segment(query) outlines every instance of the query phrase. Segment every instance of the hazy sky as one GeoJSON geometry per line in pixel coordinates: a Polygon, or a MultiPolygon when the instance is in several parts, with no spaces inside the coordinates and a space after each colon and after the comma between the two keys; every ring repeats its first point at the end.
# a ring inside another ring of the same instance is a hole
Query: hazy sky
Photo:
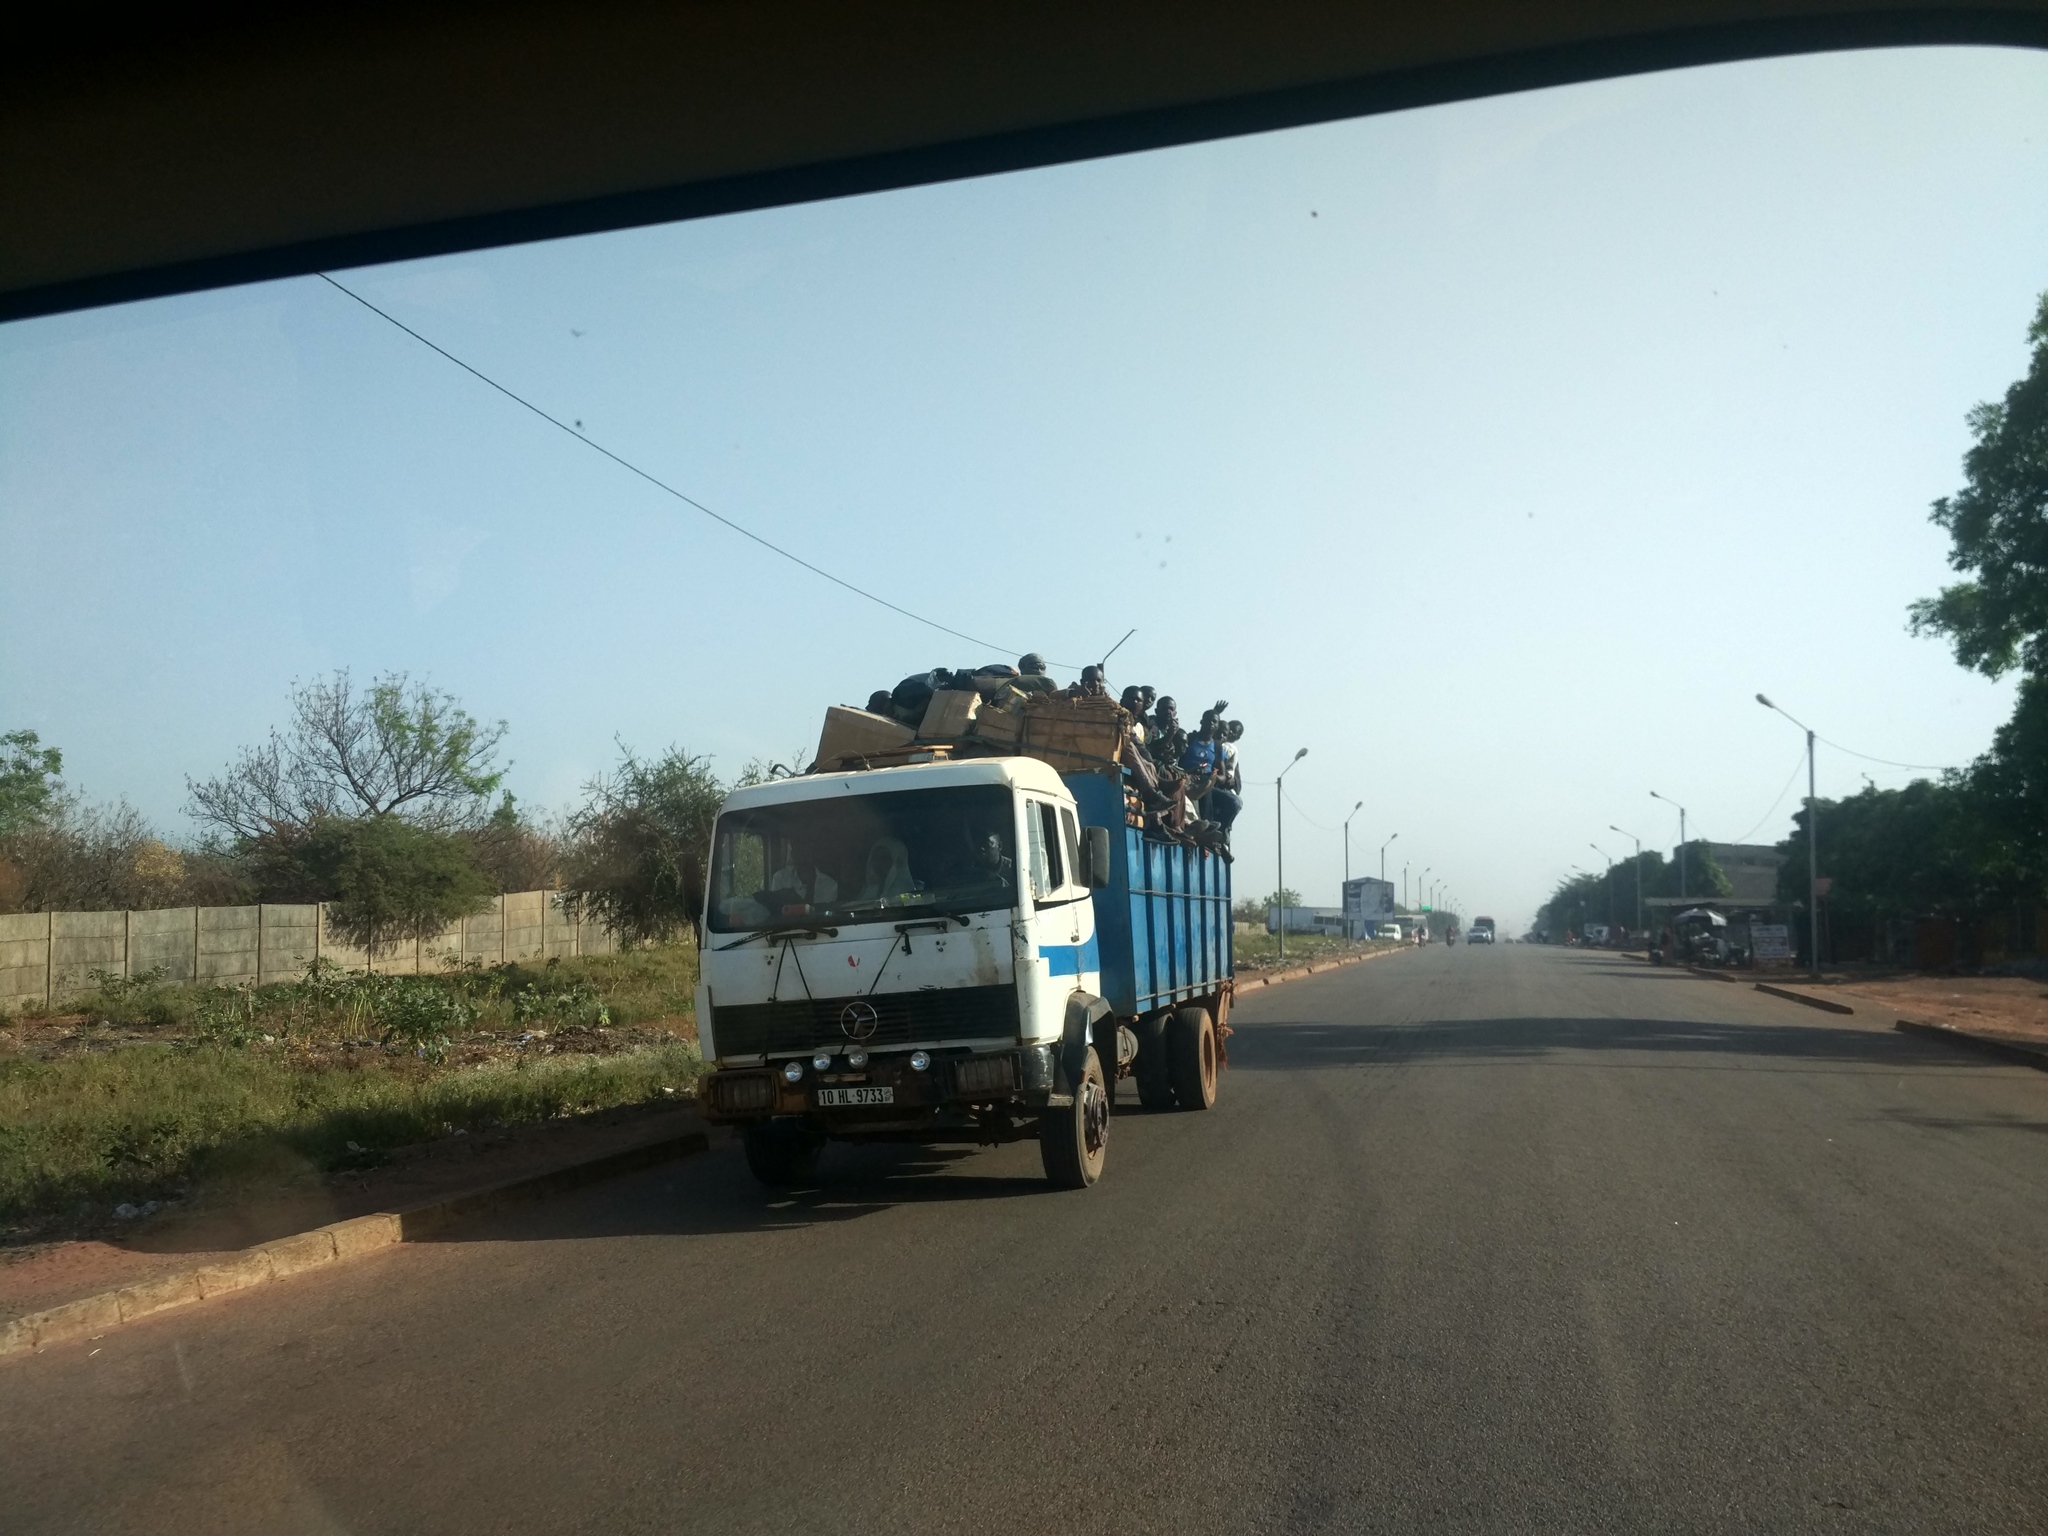
{"type": "MultiPolygon", "coordinates": [[[[1687,804],[1695,836],[1772,841],[1787,834],[1801,736],[1752,700],[1761,688],[1845,747],[1906,763],[1957,764],[1983,749],[2011,697],[1904,630],[1905,604],[1950,579],[1926,505],[1958,485],[1967,409],[2019,376],[2034,296],[2048,284],[2048,54],[1928,49],[1719,67],[1536,93],[1004,177],[344,274],[406,322],[731,518],[990,647],[937,635],[780,561],[555,432],[313,278],[0,326],[0,729],[37,729],[91,797],[124,797],[179,834],[186,774],[205,776],[281,718],[293,678],[409,667],[511,725],[512,788],[531,805],[559,808],[626,743],[709,752],[724,769],[812,745],[823,709],[924,668],[1044,653],[1086,662],[1135,625],[1111,679],[1153,682],[1193,712],[1223,696],[1247,725],[1239,892],[1272,888],[1275,769],[1308,746],[1287,784],[1288,884],[1333,903],[1353,803],[1353,873],[1431,866],[1471,911],[1522,927],[1560,873],[1629,850],[1610,822],[1668,849],[1678,828],[1652,787],[1687,804]]],[[[1823,751],[1821,793],[1904,782],[1908,772],[1823,751]]]]}

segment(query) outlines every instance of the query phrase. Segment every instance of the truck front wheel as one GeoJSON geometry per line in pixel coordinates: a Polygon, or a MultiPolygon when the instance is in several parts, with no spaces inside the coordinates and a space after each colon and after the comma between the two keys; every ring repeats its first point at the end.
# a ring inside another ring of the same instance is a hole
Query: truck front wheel
{"type": "Polygon", "coordinates": [[[1167,1031],[1169,1068],[1174,1096],[1183,1110],[1206,1110],[1214,1106],[1217,1094],[1217,1041],[1213,1019],[1204,1007],[1190,1006],[1179,1009],[1171,1019],[1167,1031]]]}
{"type": "Polygon", "coordinates": [[[1045,1108],[1040,1123],[1041,1156],[1046,1179],[1056,1187],[1072,1189],[1088,1188],[1099,1179],[1104,1165],[1109,1124],[1109,1101],[1100,1059],[1093,1047],[1087,1048],[1082,1081],[1075,1086],[1070,1106],[1045,1108]]]}
{"type": "Polygon", "coordinates": [[[824,1139],[793,1118],[747,1123],[742,1132],[745,1157],[749,1169],[760,1183],[772,1189],[783,1189],[809,1182],[814,1178],[824,1145],[824,1139]]]}

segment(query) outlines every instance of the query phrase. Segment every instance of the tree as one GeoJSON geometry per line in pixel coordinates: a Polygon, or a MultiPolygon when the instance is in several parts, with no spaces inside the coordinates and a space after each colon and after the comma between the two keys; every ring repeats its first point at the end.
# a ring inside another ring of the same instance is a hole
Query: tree
{"type": "MultiPolygon", "coordinates": [[[[1968,796],[1955,784],[1920,779],[1899,790],[1869,788],[1845,800],[1821,800],[1817,806],[1821,874],[1833,882],[1825,903],[1835,911],[1877,914],[1970,916],[1984,909],[1991,894],[1984,878],[1980,826],[1968,796]]],[[[1779,845],[1787,856],[1779,871],[1779,900],[1787,906],[1804,907],[1809,897],[1804,808],[1794,815],[1795,834],[1779,845]]]]}
{"type": "Polygon", "coordinates": [[[1967,417],[1976,442],[1964,457],[1966,484],[1962,491],[1934,502],[1930,517],[1951,535],[1950,566],[1971,576],[1910,607],[1914,632],[1947,636],[1961,665],[1995,678],[2017,665],[2034,674],[2048,674],[2048,293],[2043,294],[2027,336],[2033,348],[2028,374],[2010,387],[2002,401],[1980,403],[1967,417]]]}
{"type": "Polygon", "coordinates": [[[1683,846],[1683,874],[1684,892],[1680,891],[1681,873],[1679,858],[1676,852],[1670,861],[1662,861],[1644,889],[1648,895],[1675,897],[1682,895],[1704,899],[1729,896],[1732,892],[1732,884],[1711,853],[1711,845],[1704,839],[1694,839],[1683,846]]]}
{"type": "Polygon", "coordinates": [[[504,778],[495,756],[508,727],[503,721],[482,725],[450,695],[398,672],[383,675],[359,692],[344,668],[329,678],[294,687],[291,726],[258,747],[246,749],[222,776],[199,783],[187,779],[190,813],[201,822],[245,842],[280,833],[306,834],[319,822],[394,815],[421,826],[445,830],[477,824],[504,778]]]}
{"type": "Polygon", "coordinates": [[[476,866],[500,893],[555,887],[559,879],[561,851],[558,841],[551,831],[530,821],[519,809],[515,798],[507,791],[488,819],[465,834],[476,866]]]}
{"type": "Polygon", "coordinates": [[[323,818],[294,842],[295,860],[318,898],[328,901],[327,921],[336,934],[374,954],[401,939],[431,937],[462,917],[488,909],[493,893],[492,885],[476,867],[463,838],[451,832],[412,824],[391,813],[355,818],[323,818]]]}
{"type": "Polygon", "coordinates": [[[46,820],[59,807],[62,799],[61,781],[62,757],[60,749],[42,747],[35,731],[19,730],[0,735],[0,836],[5,836],[46,820]]]}
{"type": "Polygon", "coordinates": [[[587,785],[585,802],[569,819],[569,838],[562,865],[566,905],[597,918],[623,939],[652,942],[670,938],[701,916],[712,829],[726,790],[704,759],[672,747],[658,758],[644,760],[622,745],[621,766],[587,785]]]}
{"type": "Polygon", "coordinates": [[[1960,776],[1959,789],[1968,798],[1988,875],[2005,899],[2041,899],[2048,894],[2048,676],[2036,674],[2022,679],[2012,718],[1996,732],[1991,749],[1960,776]]]}

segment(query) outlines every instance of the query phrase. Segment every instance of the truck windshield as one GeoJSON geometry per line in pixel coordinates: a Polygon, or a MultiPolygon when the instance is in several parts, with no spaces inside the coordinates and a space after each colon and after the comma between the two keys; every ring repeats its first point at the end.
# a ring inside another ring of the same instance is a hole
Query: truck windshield
{"type": "Polygon", "coordinates": [[[962,786],[798,801],[729,812],[718,820],[707,922],[714,932],[741,932],[793,923],[875,920],[902,912],[963,913],[1015,906],[1017,897],[1013,797],[1001,786],[962,786]]]}

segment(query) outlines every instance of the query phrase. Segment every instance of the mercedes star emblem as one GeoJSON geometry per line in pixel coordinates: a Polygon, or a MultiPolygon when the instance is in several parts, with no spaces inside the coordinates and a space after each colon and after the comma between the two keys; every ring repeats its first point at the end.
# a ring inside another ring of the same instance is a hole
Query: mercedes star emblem
{"type": "Polygon", "coordinates": [[[866,1042],[876,1031],[880,1020],[876,1009],[866,1002],[857,1001],[848,1004],[841,1012],[839,1021],[843,1032],[849,1039],[858,1042],[866,1042]]]}

